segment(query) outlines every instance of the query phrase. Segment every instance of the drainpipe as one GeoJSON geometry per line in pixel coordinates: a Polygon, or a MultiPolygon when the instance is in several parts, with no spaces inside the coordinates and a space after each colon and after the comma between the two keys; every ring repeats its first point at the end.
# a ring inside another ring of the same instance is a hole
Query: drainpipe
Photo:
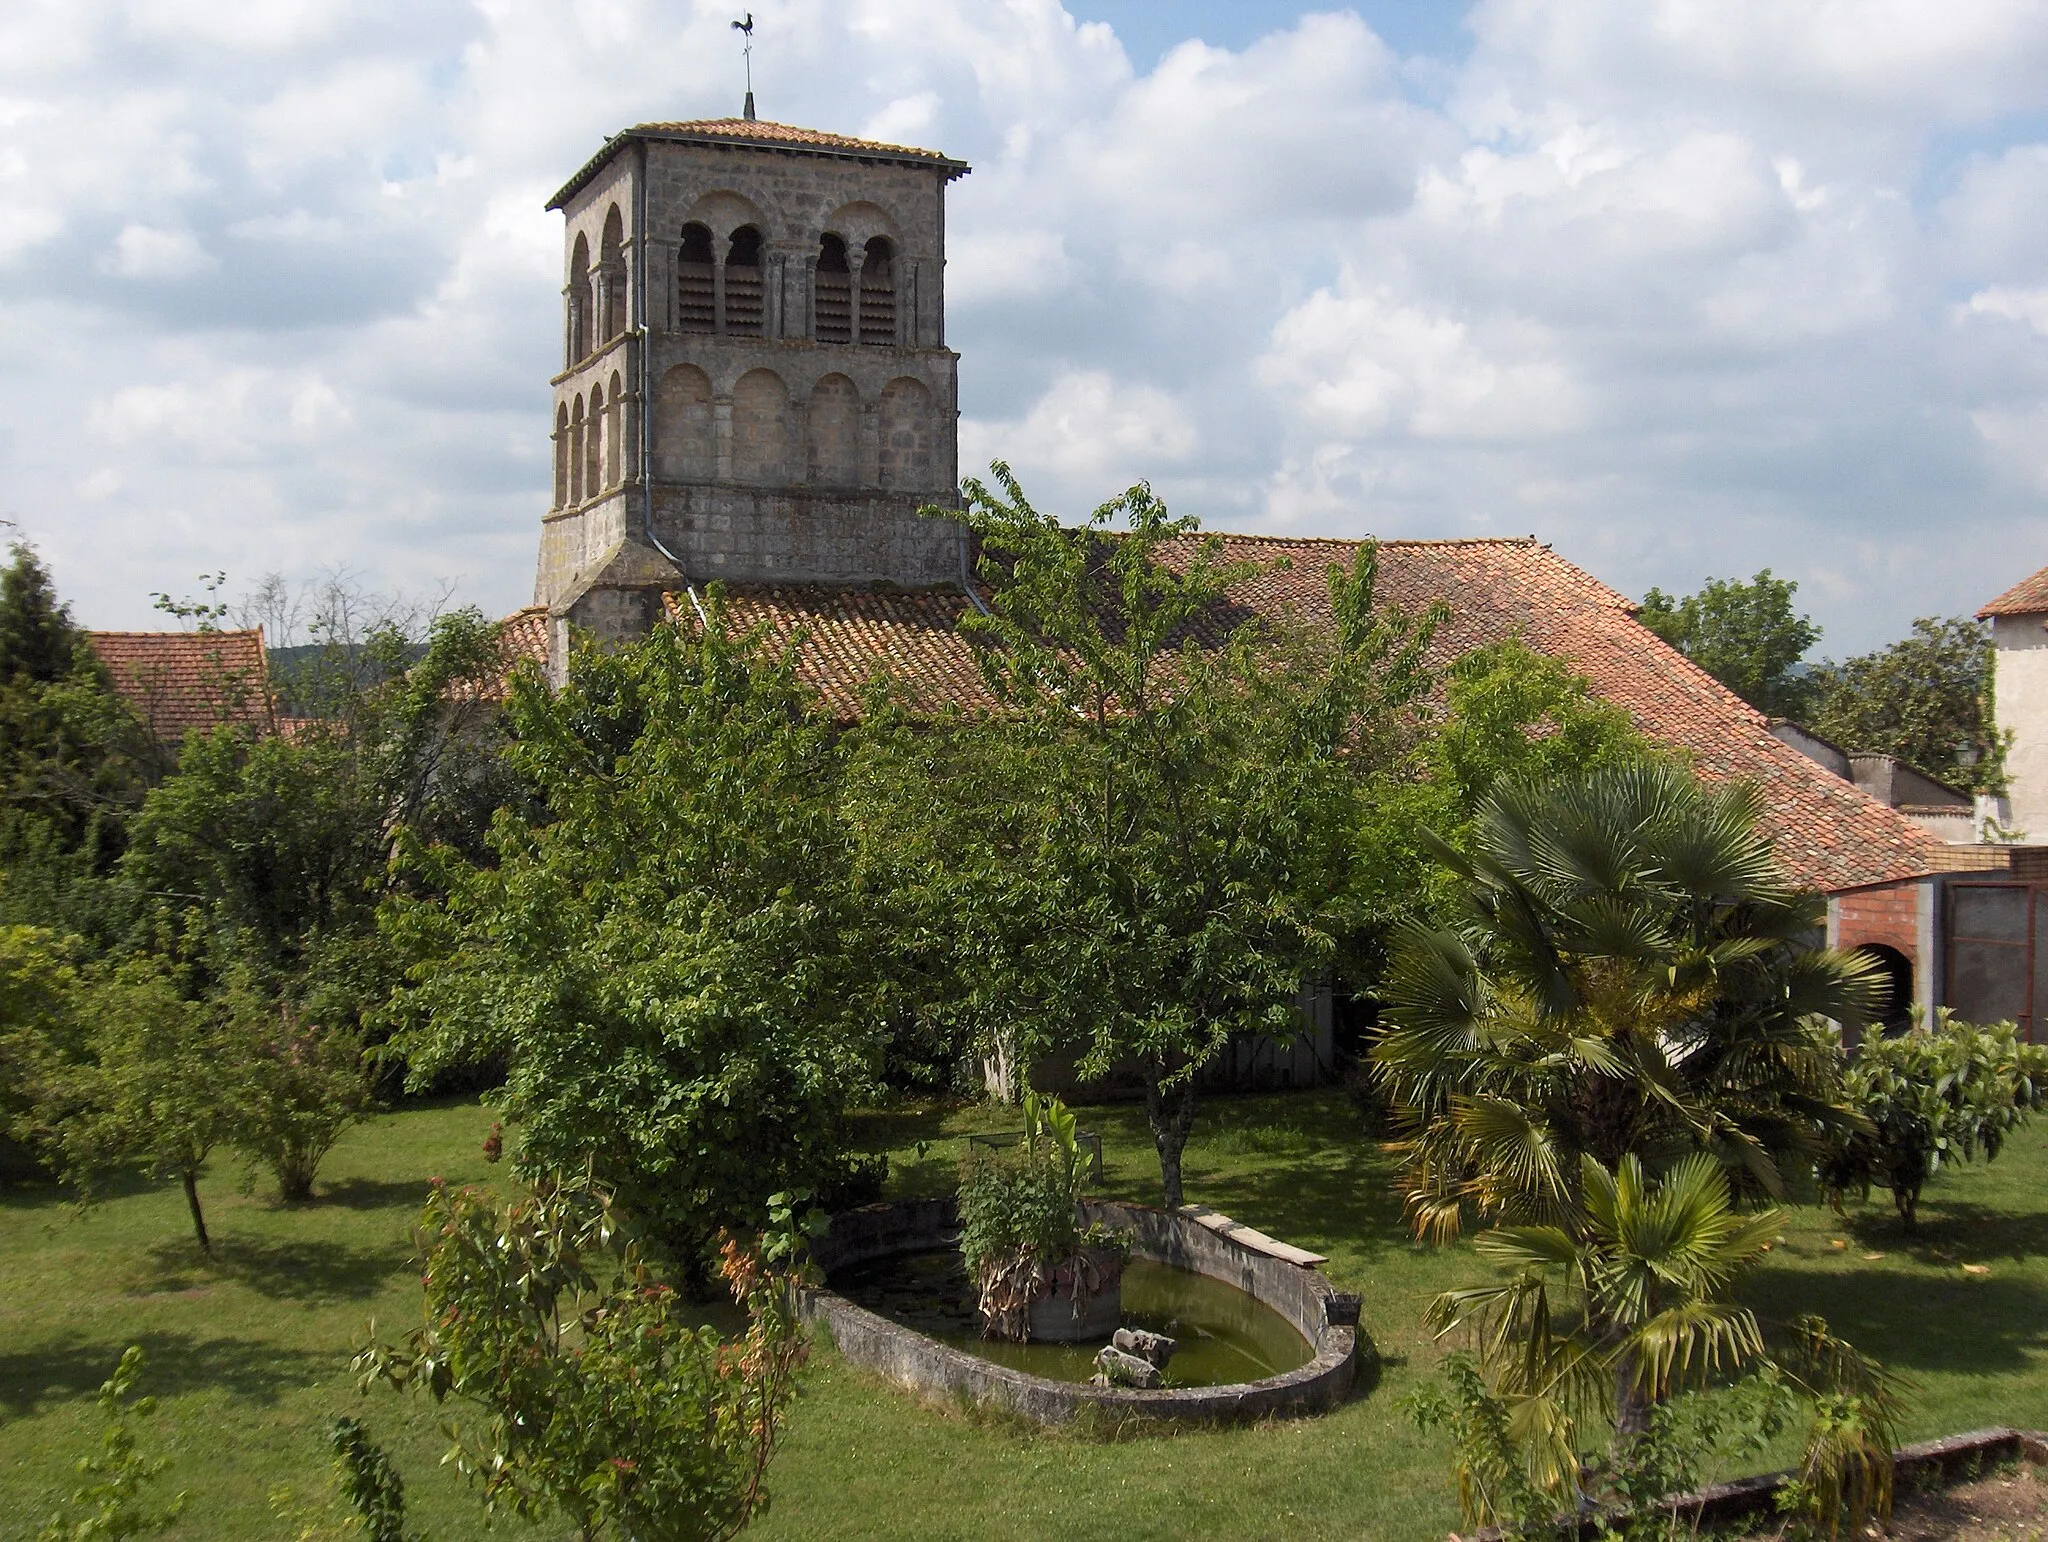
{"type": "Polygon", "coordinates": [[[964,592],[975,609],[985,616],[992,614],[987,606],[981,599],[972,584],[967,554],[969,534],[963,527],[956,543],[959,565],[960,582],[964,592]]]}
{"type": "Polygon", "coordinates": [[[655,529],[651,471],[651,448],[654,388],[651,370],[651,342],[648,324],[647,294],[648,208],[648,142],[643,138],[637,142],[638,156],[636,183],[636,248],[635,321],[640,347],[641,378],[640,473],[643,510],[643,529],[646,540],[677,569],[683,578],[684,588],[702,626],[709,629],[709,620],[697,590],[689,578],[680,558],[663,544],[655,529]]]}

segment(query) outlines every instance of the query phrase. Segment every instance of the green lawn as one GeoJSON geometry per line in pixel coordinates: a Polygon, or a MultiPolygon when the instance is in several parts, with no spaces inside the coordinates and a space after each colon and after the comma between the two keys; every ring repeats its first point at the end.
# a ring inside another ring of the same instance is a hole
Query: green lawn
{"type": "MultiPolygon", "coordinates": [[[[295,1210],[236,1192],[230,1170],[208,1183],[219,1259],[198,1263],[175,1188],[137,1188],[80,1217],[56,1194],[0,1195],[0,1537],[28,1536],[92,1433],[90,1395],[128,1341],[149,1348],[147,1387],[165,1400],[154,1435],[175,1459],[171,1481],[195,1496],[182,1538],[280,1538],[266,1496],[277,1485],[324,1490],[323,1425],[335,1412],[358,1412],[401,1461],[419,1521],[441,1542],[478,1533],[474,1502],[436,1466],[442,1442],[430,1412],[386,1394],[360,1399],[344,1370],[350,1342],[374,1313],[391,1332],[410,1324],[418,1300],[406,1240],[428,1174],[479,1181],[489,1112],[470,1103],[386,1116],[352,1135],[330,1161],[321,1201],[295,1210]]],[[[1109,1442],[1019,1430],[920,1405],[821,1352],[771,1481],[776,1503],[752,1535],[765,1538],[1034,1538],[1079,1527],[1120,1537],[1440,1537],[1455,1520],[1442,1446],[1412,1431],[1394,1404],[1435,1358],[1418,1325],[1429,1295],[1474,1273],[1467,1252],[1422,1250],[1404,1238],[1387,1171],[1341,1098],[1321,1094],[1210,1102],[1187,1161],[1189,1194],[1275,1235],[1329,1253],[1333,1278],[1359,1291],[1385,1366],[1365,1395],[1320,1421],[1109,1442]]],[[[1821,1208],[1798,1211],[1752,1294],[1767,1314],[1813,1310],[1915,1379],[1914,1435],[2003,1423],[2048,1426],[2048,1129],[2025,1131],[1999,1163],[1944,1177],[1928,1191],[1921,1237],[1906,1245],[1881,1199],[1841,1223],[1821,1208]]],[[[921,1193],[945,1187],[967,1130],[1014,1127],[1015,1114],[974,1108],[874,1115],[866,1135],[892,1151],[898,1188],[921,1193]]],[[[1156,1170],[1138,1110],[1127,1106],[1084,1111],[1105,1136],[1108,1192],[1152,1199],[1156,1170]]]]}

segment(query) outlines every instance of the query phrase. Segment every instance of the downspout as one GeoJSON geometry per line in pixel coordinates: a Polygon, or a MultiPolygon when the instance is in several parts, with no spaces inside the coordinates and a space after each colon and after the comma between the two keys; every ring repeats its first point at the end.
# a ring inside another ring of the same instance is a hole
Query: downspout
{"type": "Polygon", "coordinates": [[[985,616],[992,614],[989,608],[981,599],[972,584],[967,555],[969,532],[962,526],[956,545],[959,563],[960,582],[964,592],[975,609],[985,616]]]}
{"type": "Polygon", "coordinates": [[[679,557],[664,545],[655,530],[651,470],[651,448],[654,388],[651,372],[651,342],[647,318],[648,184],[648,143],[643,137],[637,141],[638,159],[636,182],[636,255],[637,277],[634,289],[636,329],[640,346],[641,377],[640,472],[645,540],[675,567],[701,624],[708,630],[710,623],[704,606],[679,557]]]}

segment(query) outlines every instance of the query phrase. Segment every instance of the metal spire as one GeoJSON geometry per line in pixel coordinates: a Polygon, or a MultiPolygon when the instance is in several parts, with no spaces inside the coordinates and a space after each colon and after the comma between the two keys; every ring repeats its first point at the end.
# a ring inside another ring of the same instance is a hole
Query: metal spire
{"type": "Polygon", "coordinates": [[[743,34],[743,54],[746,72],[746,90],[743,117],[748,121],[754,121],[756,117],[754,98],[751,86],[751,51],[754,20],[749,10],[743,20],[734,20],[730,26],[743,34]]]}

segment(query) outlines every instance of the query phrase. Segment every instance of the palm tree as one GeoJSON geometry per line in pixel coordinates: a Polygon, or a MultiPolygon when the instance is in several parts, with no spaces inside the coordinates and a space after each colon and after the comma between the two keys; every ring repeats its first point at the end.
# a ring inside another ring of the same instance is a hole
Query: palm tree
{"type": "MultiPolygon", "coordinates": [[[[1474,1245],[1505,1274],[1499,1283],[1438,1297],[1429,1316],[1441,1332],[1468,1323],[1479,1335],[1482,1366],[1531,1478],[1554,1497],[1577,1491],[1580,1424],[1594,1411],[1613,1418],[1618,1460],[1648,1425],[1652,1409],[1689,1381],[1758,1362],[1765,1352],[1757,1320],[1730,1295],[1782,1221],[1765,1203],[1858,1121],[1843,1096],[1840,1038],[1828,1020],[1859,1027],[1876,1008],[1879,980],[1864,961],[1819,946],[1822,901],[1789,885],[1756,823],[1756,795],[1743,785],[1706,786],[1674,763],[1647,761],[1599,770],[1549,788],[1511,787],[1480,807],[1471,854],[1438,851],[1465,880],[1470,911],[1458,928],[1411,927],[1397,939],[1385,1033],[1373,1052],[1400,1125],[1405,1201],[1418,1234],[1447,1241],[1473,1216],[1490,1225],[1474,1245]]],[[[1818,1326],[1813,1329],[1865,1381],[1852,1406],[1890,1416],[1871,1367],[1818,1326]]],[[[1843,1379],[1832,1372],[1813,1383],[1815,1397],[1843,1379]]]]}
{"type": "Polygon", "coordinates": [[[1787,1169],[1810,1162],[1856,1119],[1841,1094],[1842,1054],[1829,1020],[1857,1027],[1875,1011],[1879,981],[1866,961],[1818,946],[1824,902],[1788,884],[1756,822],[1756,794],[1744,785],[1704,786],[1680,766],[1649,761],[1604,769],[1552,788],[1512,787],[1481,805],[1469,856],[1438,844],[1439,853],[1467,882],[1470,913],[1458,929],[1411,926],[1398,937],[1388,993],[1390,1027],[1374,1050],[1402,1135],[1404,1196],[1417,1233],[1443,1240],[1457,1235],[1469,1214],[1492,1223],[1558,1225],[1580,1236],[1586,1209],[1583,1156],[1612,1173],[1632,1155],[1654,1174],[1702,1152],[1725,1168],[1738,1201],[1781,1196],[1787,1169]]]}
{"type": "Polygon", "coordinates": [[[1574,1492],[1578,1479],[1578,1425],[1591,1410],[1612,1414],[1618,1447],[1646,1431],[1651,1409],[1690,1381],[1754,1362],[1764,1351],[1755,1315],[1725,1299],[1734,1282],[1775,1236],[1783,1215],[1773,1208],[1745,1216],[1734,1208],[1725,1169],[1704,1153],[1682,1160],[1661,1182],[1648,1176],[1639,1158],[1627,1155],[1613,1172],[1589,1155],[1580,1158],[1584,1211],[1579,1226],[1533,1225],[1490,1229],[1474,1239],[1478,1252],[1505,1275],[1500,1283],[1445,1293],[1432,1304],[1428,1320],[1441,1334],[1469,1322],[1477,1332],[1492,1390],[1510,1409],[1510,1430],[1538,1486],[1558,1496],[1574,1492]]]}

